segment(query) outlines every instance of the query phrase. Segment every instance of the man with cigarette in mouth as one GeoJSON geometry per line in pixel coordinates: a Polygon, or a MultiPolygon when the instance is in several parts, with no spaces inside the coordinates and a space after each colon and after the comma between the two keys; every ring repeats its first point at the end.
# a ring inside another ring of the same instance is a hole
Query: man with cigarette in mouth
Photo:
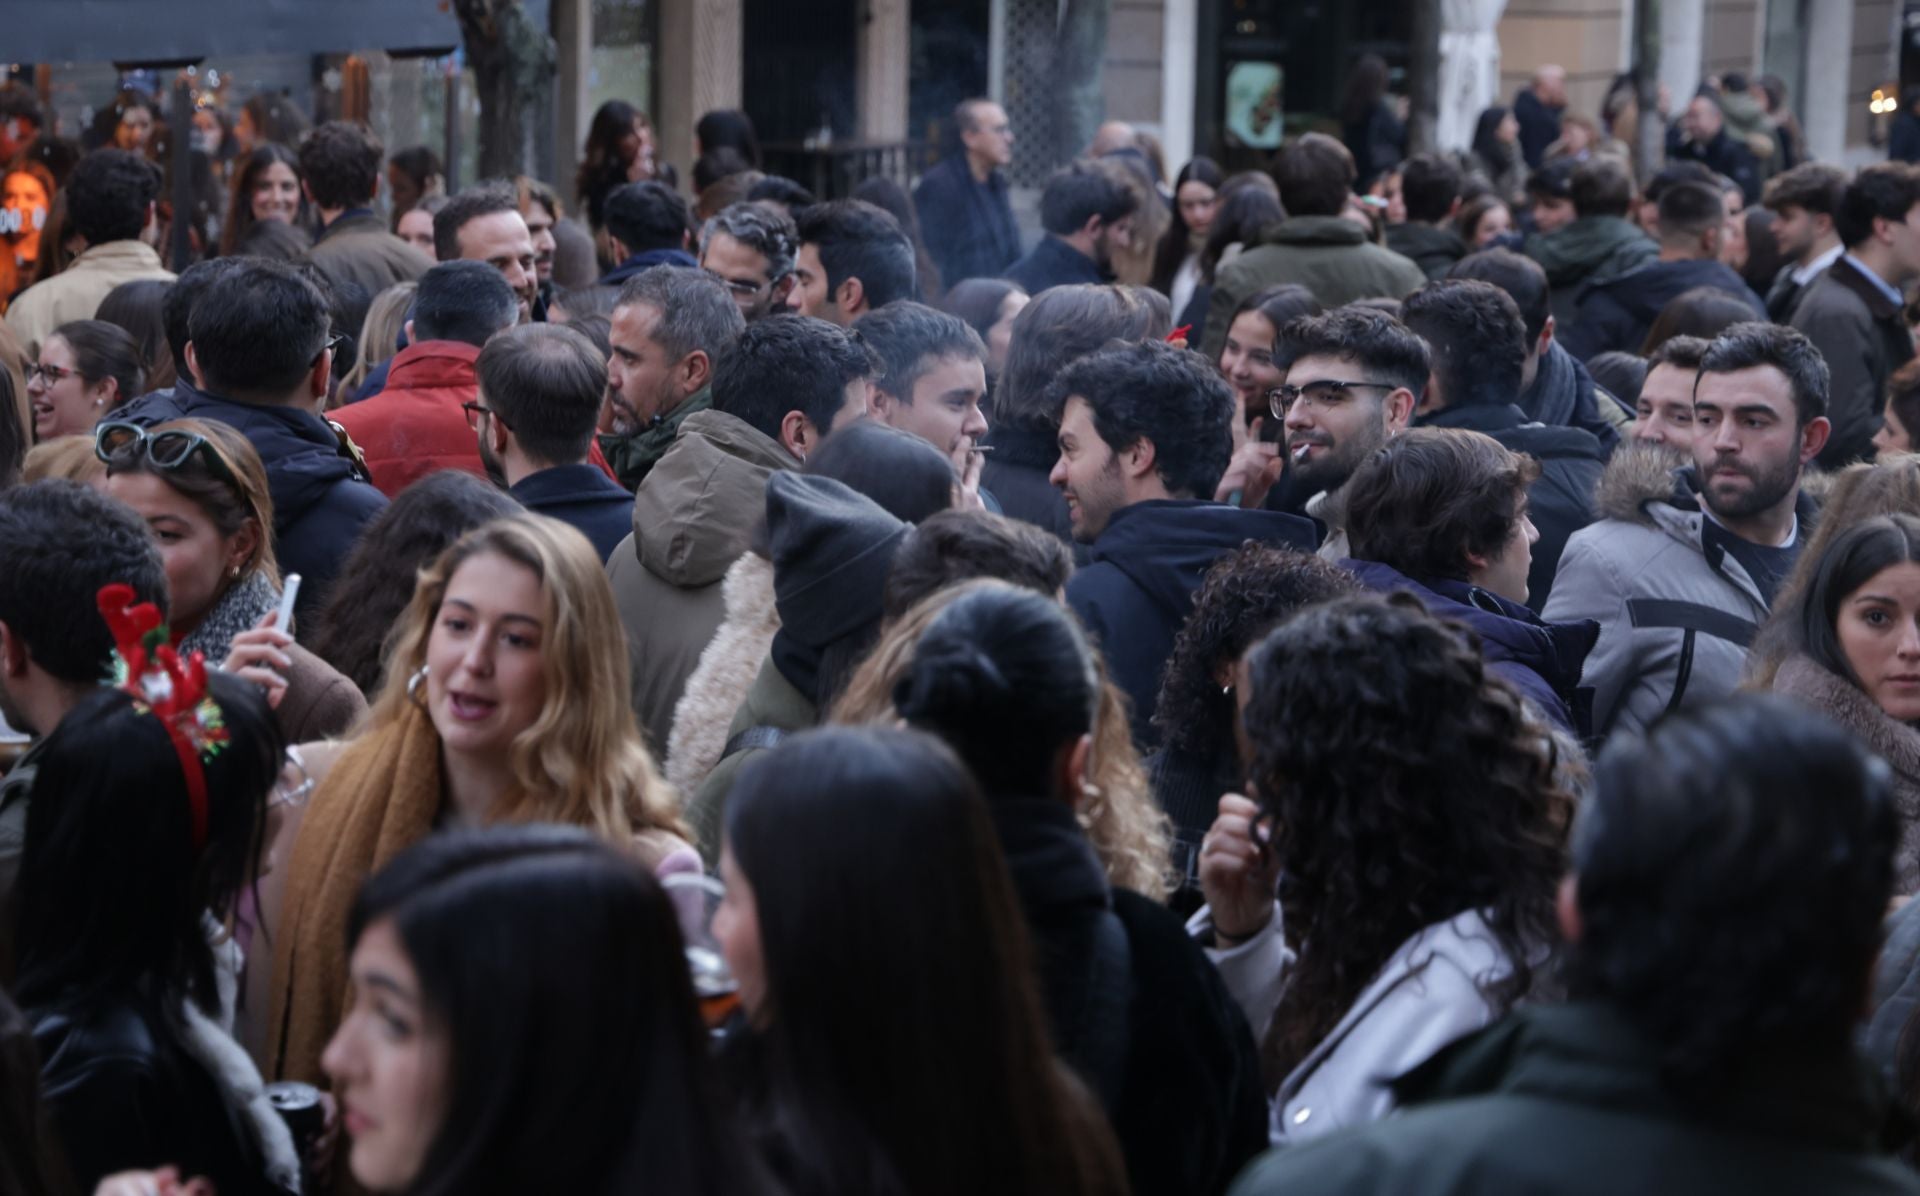
{"type": "Polygon", "coordinates": [[[1001,514],[1000,504],[978,487],[986,448],[978,444],[989,428],[982,408],[986,395],[986,349],[979,335],[965,321],[917,302],[899,299],[857,319],[852,332],[879,359],[880,371],[869,387],[867,413],[870,418],[921,438],[949,456],[965,497],[977,494],[987,510],[1001,514]]]}
{"type": "Polygon", "coordinates": [[[1342,307],[1318,316],[1301,317],[1286,324],[1276,340],[1275,362],[1285,368],[1286,383],[1267,392],[1273,418],[1283,421],[1288,464],[1295,492],[1310,494],[1304,510],[1325,529],[1319,555],[1333,561],[1349,556],[1341,490],[1360,465],[1390,437],[1405,429],[1426,385],[1431,361],[1425,343],[1390,315],[1370,308],[1342,307]]]}
{"type": "Polygon", "coordinates": [[[1049,405],[1061,410],[1057,460],[1049,478],[1066,499],[1073,538],[1088,547],[1088,562],[1068,583],[1065,597],[1104,653],[1112,680],[1128,695],[1134,741],[1145,753],[1158,741],[1152,723],[1162,672],[1176,636],[1192,611],[1193,596],[1213,563],[1252,540],[1312,551],[1317,538],[1310,521],[1280,512],[1243,509],[1201,499],[1215,494],[1232,452],[1231,426],[1241,405],[1215,367],[1198,353],[1157,342],[1112,345],[1067,365],[1053,384],[1049,405]]]}

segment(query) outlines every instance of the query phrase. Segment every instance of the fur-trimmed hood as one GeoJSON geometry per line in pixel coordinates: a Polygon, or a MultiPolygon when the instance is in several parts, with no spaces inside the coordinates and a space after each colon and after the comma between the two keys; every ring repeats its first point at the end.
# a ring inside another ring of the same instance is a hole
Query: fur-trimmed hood
{"type": "Polygon", "coordinates": [[[1676,472],[1686,465],[1686,459],[1674,450],[1644,441],[1631,441],[1621,444],[1603,471],[1595,493],[1595,509],[1599,517],[1653,527],[1655,522],[1645,509],[1650,502],[1672,500],[1676,493],[1676,472]]]}
{"type": "MultiPolygon", "coordinates": [[[[1595,509],[1599,517],[1653,527],[1659,523],[1647,510],[1648,504],[1660,501],[1688,511],[1699,510],[1693,470],[1687,457],[1665,446],[1631,440],[1623,442],[1603,471],[1595,493],[1595,509]]],[[[1803,515],[1820,507],[1833,482],[1833,475],[1810,464],[1801,474],[1799,506],[1803,515]]]]}
{"type": "Polygon", "coordinates": [[[1839,676],[1800,652],[1784,660],[1773,680],[1773,690],[1822,713],[1852,733],[1873,753],[1887,763],[1892,771],[1893,793],[1901,824],[1900,846],[1895,859],[1897,894],[1912,894],[1920,889],[1920,730],[1887,715],[1878,704],[1849,678],[1839,676]]]}
{"type": "Polygon", "coordinates": [[[772,564],[767,559],[750,552],[741,556],[727,572],[721,586],[727,616],[719,631],[704,650],[674,711],[665,764],[666,777],[679,793],[694,794],[721,757],[728,738],[728,728],[762,666],[781,623],[775,604],[772,564]]]}

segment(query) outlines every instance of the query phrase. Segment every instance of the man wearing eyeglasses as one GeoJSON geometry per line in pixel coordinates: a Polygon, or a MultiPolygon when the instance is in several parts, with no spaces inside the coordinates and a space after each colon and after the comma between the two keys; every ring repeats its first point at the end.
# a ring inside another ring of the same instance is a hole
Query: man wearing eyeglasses
{"type": "Polygon", "coordinates": [[[976,98],[961,102],[952,116],[959,149],[925,172],[913,196],[925,246],[937,265],[944,285],[950,286],[971,277],[997,277],[1021,256],[1019,229],[1011,208],[1009,185],[1005,171],[1012,161],[1014,137],[1006,110],[988,99],[976,98]]]}
{"type": "Polygon", "coordinates": [[[1385,312],[1351,306],[1287,323],[1276,342],[1275,361],[1286,369],[1286,383],[1267,392],[1272,417],[1282,421],[1292,493],[1308,495],[1304,511],[1324,528],[1320,555],[1332,561],[1349,556],[1342,490],[1355,471],[1385,440],[1406,428],[1430,370],[1428,352],[1423,342],[1385,312]]]}
{"type": "Polygon", "coordinates": [[[748,322],[787,309],[790,294],[794,286],[799,234],[791,216],[778,205],[765,202],[741,202],[729,206],[708,220],[701,230],[699,265],[724,285],[748,322]]]}

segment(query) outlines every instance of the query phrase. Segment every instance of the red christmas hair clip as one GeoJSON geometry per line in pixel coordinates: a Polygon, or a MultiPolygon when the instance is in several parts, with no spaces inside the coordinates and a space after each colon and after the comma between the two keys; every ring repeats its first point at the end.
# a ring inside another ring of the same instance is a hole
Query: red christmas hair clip
{"type": "Polygon", "coordinates": [[[151,603],[136,603],[132,587],[116,582],[100,589],[96,603],[114,638],[116,647],[114,685],[135,697],[137,709],[153,713],[161,721],[179,757],[190,801],[193,845],[196,853],[206,845],[209,815],[208,798],[203,762],[219,754],[229,741],[220,707],[206,695],[206,676],[203,655],[195,651],[183,660],[169,641],[168,631],[157,608],[151,603]]]}

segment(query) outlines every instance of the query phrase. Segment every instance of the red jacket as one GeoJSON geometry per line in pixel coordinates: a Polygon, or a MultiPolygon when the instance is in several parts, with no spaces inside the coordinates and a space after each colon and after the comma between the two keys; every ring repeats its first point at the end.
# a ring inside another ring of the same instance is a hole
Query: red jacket
{"type": "MultiPolygon", "coordinates": [[[[436,340],[409,345],[392,360],[385,389],[375,396],[328,412],[362,451],[374,486],[390,499],[418,479],[444,469],[459,469],[483,478],[487,476],[479,454],[475,431],[469,427],[461,404],[474,401],[478,390],[474,366],[481,349],[463,342],[436,340]]],[[[612,477],[596,442],[588,461],[612,477]]]]}

